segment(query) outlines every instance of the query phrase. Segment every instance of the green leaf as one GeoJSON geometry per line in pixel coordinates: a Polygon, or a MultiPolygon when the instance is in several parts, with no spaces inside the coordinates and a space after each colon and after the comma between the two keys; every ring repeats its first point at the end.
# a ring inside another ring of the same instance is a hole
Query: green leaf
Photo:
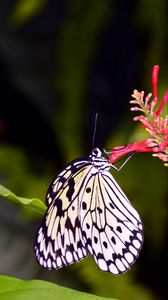
{"type": "Polygon", "coordinates": [[[56,284],[45,281],[37,280],[33,280],[27,281],[18,279],[11,277],[0,275],[0,299],[7,300],[43,300],[49,299],[50,300],[58,300],[62,299],[67,300],[106,300],[111,298],[106,298],[93,295],[90,294],[77,291],[57,285],[56,284]]]}
{"type": "Polygon", "coordinates": [[[1,185],[0,186],[0,196],[18,204],[19,204],[36,212],[39,212],[40,214],[44,214],[46,210],[46,206],[40,199],[36,198],[30,199],[22,197],[17,196],[12,192],[8,189],[1,185]]]}

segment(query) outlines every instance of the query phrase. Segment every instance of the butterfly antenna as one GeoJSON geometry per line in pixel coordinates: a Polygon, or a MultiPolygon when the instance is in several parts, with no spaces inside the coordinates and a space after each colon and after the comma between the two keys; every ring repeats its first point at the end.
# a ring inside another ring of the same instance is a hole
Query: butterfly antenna
{"type": "Polygon", "coordinates": [[[97,112],[95,116],[94,127],[93,137],[92,144],[92,149],[94,149],[95,145],[95,140],[97,125],[98,114],[97,112]]]}

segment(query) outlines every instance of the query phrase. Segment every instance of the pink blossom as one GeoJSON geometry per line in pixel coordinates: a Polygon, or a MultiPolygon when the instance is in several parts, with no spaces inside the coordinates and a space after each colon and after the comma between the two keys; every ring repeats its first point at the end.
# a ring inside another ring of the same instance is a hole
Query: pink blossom
{"type": "Polygon", "coordinates": [[[165,117],[161,116],[163,109],[168,101],[168,89],[166,92],[157,109],[155,109],[158,104],[158,94],[157,87],[159,67],[158,65],[154,65],[152,72],[152,80],[153,96],[153,100],[151,92],[144,98],[144,91],[139,92],[135,89],[132,96],[134,98],[130,102],[133,106],[130,110],[143,113],[133,118],[134,121],[140,121],[142,126],[148,133],[150,138],[149,138],[144,141],[137,142],[123,146],[118,146],[112,149],[111,150],[111,154],[109,157],[109,161],[114,164],[118,159],[124,155],[136,152],[152,152],[153,156],[157,157],[163,161],[164,163],[168,162],[168,118],[166,115],[165,117]]]}

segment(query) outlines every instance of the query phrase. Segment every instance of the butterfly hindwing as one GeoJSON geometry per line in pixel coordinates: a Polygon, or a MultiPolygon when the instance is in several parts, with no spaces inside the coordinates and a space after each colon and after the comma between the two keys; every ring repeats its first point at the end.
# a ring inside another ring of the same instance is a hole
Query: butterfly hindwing
{"type": "Polygon", "coordinates": [[[81,206],[82,224],[82,228],[86,235],[87,246],[89,251],[93,255],[98,266],[102,270],[111,272],[115,274],[119,274],[127,271],[137,258],[143,243],[143,230],[141,221],[139,216],[110,173],[105,171],[96,175],[92,175],[85,188],[85,191],[89,191],[91,193],[85,192],[82,199],[87,199],[87,203],[92,203],[85,214],[83,211],[83,205],[81,206]],[[93,188],[90,190],[90,186],[93,188]]]}

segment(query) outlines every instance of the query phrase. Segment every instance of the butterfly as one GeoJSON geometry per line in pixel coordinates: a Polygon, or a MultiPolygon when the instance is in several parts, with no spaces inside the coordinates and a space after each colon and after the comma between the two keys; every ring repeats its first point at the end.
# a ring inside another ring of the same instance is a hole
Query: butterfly
{"type": "Polygon", "coordinates": [[[34,247],[36,258],[39,264],[45,268],[50,269],[59,269],[81,260],[91,253],[100,270],[110,272],[114,274],[120,274],[129,270],[137,258],[142,247],[143,243],[143,226],[138,213],[133,207],[109,171],[111,167],[115,167],[102,154],[101,149],[95,148],[89,157],[76,159],[69,163],[57,177],[53,181],[49,187],[46,197],[47,209],[46,213],[37,234],[34,247]]]}

